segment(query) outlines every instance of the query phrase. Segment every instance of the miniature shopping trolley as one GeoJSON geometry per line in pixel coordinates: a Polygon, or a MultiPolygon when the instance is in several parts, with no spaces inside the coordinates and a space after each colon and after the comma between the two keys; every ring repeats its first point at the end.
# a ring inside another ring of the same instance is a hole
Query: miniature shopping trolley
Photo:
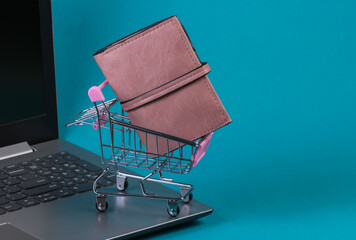
{"type": "Polygon", "coordinates": [[[167,200],[167,213],[173,217],[179,215],[179,202],[187,203],[192,200],[193,185],[175,182],[173,179],[163,177],[162,172],[181,174],[187,174],[200,160],[204,155],[210,142],[213,132],[196,141],[190,141],[148,129],[133,125],[125,112],[120,107],[119,100],[117,97],[106,102],[101,90],[109,83],[105,80],[101,85],[92,87],[89,91],[89,96],[94,106],[81,112],[69,122],[66,126],[75,125],[82,125],[89,124],[99,132],[101,155],[101,162],[108,166],[98,175],[93,184],[93,190],[96,195],[96,207],[98,211],[105,212],[108,207],[107,196],[133,197],[167,200]],[[155,193],[150,193],[146,192],[144,184],[145,181],[157,182],[180,187],[180,196],[161,196],[155,193]],[[109,171],[112,166],[115,170],[116,174],[116,185],[119,191],[117,193],[106,191],[101,188],[99,189],[98,183],[103,176],[109,171]],[[139,137],[145,137],[147,144],[147,139],[154,139],[158,147],[158,141],[165,141],[167,149],[164,154],[156,148],[156,151],[147,151],[139,137]],[[124,191],[128,186],[128,178],[139,179],[142,194],[128,194],[124,191]],[[147,176],[142,176],[125,173],[119,170],[117,166],[140,168],[151,170],[147,176]],[[176,144],[178,147],[174,150],[169,151],[169,144],[176,144]],[[119,107],[119,110],[115,112],[115,107],[119,107]],[[156,173],[158,177],[152,178],[156,173]]]}

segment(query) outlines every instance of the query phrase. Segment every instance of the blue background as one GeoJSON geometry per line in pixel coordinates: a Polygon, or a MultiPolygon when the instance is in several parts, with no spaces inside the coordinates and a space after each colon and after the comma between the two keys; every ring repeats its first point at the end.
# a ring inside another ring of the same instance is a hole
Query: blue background
{"type": "MultiPolygon", "coordinates": [[[[208,61],[213,71],[209,74],[210,79],[234,123],[216,132],[207,155],[191,173],[178,179],[195,185],[194,197],[215,208],[213,214],[194,223],[148,236],[153,239],[183,239],[187,238],[204,239],[230,238],[241,239],[355,239],[356,209],[356,100],[355,96],[356,64],[356,1],[301,0],[289,1],[267,0],[211,1],[202,0],[192,1],[133,1],[53,0],[53,16],[55,60],[60,131],[60,137],[99,154],[98,134],[89,127],[75,127],[65,128],[64,124],[82,109],[92,106],[86,93],[89,88],[102,82],[104,77],[92,57],[93,53],[112,42],[152,23],[176,14],[185,27],[202,61],[208,61]]],[[[107,89],[104,93],[108,96],[114,95],[107,89]]]]}

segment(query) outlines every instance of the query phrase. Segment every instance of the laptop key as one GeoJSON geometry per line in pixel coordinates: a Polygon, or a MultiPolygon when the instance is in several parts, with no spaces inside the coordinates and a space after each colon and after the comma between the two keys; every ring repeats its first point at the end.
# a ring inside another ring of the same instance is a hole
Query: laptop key
{"type": "Polygon", "coordinates": [[[56,174],[53,175],[48,177],[47,177],[50,181],[55,182],[57,182],[63,180],[63,179],[60,175],[56,174]]]}
{"type": "Polygon", "coordinates": [[[81,176],[78,176],[71,179],[78,184],[85,183],[89,181],[85,178],[86,177],[81,176]]]}
{"type": "Polygon", "coordinates": [[[57,197],[51,193],[45,193],[47,194],[43,194],[33,197],[37,200],[41,202],[47,202],[52,201],[57,199],[57,197]]]}
{"type": "Polygon", "coordinates": [[[98,184],[101,186],[105,186],[103,187],[108,186],[109,186],[114,184],[115,183],[111,181],[103,178],[101,178],[98,182],[98,184]]]}
{"type": "Polygon", "coordinates": [[[36,205],[40,203],[38,200],[31,198],[27,198],[25,199],[21,199],[23,200],[16,201],[16,203],[24,207],[30,207],[36,205]]]}
{"type": "Polygon", "coordinates": [[[74,164],[70,162],[68,163],[63,164],[63,167],[69,170],[72,170],[77,168],[77,165],[74,164]]]}
{"type": "Polygon", "coordinates": [[[90,163],[87,161],[81,159],[81,160],[76,161],[75,164],[91,172],[96,172],[102,170],[101,168],[95,165],[90,163]]]}
{"type": "Polygon", "coordinates": [[[79,160],[79,157],[76,156],[72,154],[70,154],[63,157],[63,158],[68,161],[75,161],[79,160]]]}
{"type": "Polygon", "coordinates": [[[51,176],[53,174],[51,170],[47,169],[40,169],[42,170],[38,170],[36,173],[39,175],[43,176],[44,177],[51,176]]]}
{"type": "Polygon", "coordinates": [[[76,185],[76,183],[70,179],[65,179],[59,182],[58,183],[63,186],[66,187],[70,187],[76,185]]]}
{"type": "Polygon", "coordinates": [[[60,189],[52,193],[55,195],[60,198],[62,198],[70,196],[75,194],[76,193],[71,190],[67,188],[62,188],[64,189],[60,189]]]}
{"type": "Polygon", "coordinates": [[[8,166],[7,166],[3,168],[5,171],[10,171],[11,170],[16,169],[19,167],[15,164],[13,164],[8,166]]]}
{"type": "Polygon", "coordinates": [[[33,162],[31,163],[37,164],[44,161],[44,159],[42,158],[37,158],[30,161],[33,162]]]}
{"type": "Polygon", "coordinates": [[[65,171],[65,168],[58,166],[54,166],[50,168],[51,171],[57,173],[61,173],[65,171]]]}
{"type": "Polygon", "coordinates": [[[11,201],[15,201],[23,199],[27,197],[26,195],[20,192],[12,194],[8,194],[6,197],[11,201]]]}
{"type": "Polygon", "coordinates": [[[26,174],[27,173],[29,172],[25,169],[21,168],[17,169],[10,170],[6,173],[11,177],[13,177],[26,174]]]}
{"type": "Polygon", "coordinates": [[[52,161],[46,161],[41,163],[40,162],[40,166],[42,166],[44,168],[49,168],[54,166],[56,164],[52,161]]]}
{"type": "Polygon", "coordinates": [[[57,156],[64,156],[69,154],[69,153],[65,151],[62,151],[55,154],[57,156]]]}
{"type": "Polygon", "coordinates": [[[72,171],[65,171],[67,172],[62,172],[60,175],[65,178],[72,178],[76,176],[72,171]]]}
{"type": "Polygon", "coordinates": [[[15,193],[21,191],[21,189],[19,187],[15,186],[9,186],[5,188],[4,187],[3,191],[9,194],[15,193]]]}
{"type": "Polygon", "coordinates": [[[9,177],[5,174],[4,173],[0,173],[0,180],[4,180],[5,179],[9,177]]]}
{"type": "Polygon", "coordinates": [[[9,186],[17,184],[21,182],[21,181],[16,178],[12,177],[10,178],[9,178],[3,181],[3,183],[9,186]]]}
{"type": "Polygon", "coordinates": [[[93,173],[89,173],[84,176],[88,179],[88,180],[93,181],[99,176],[99,174],[93,173]]]}
{"type": "Polygon", "coordinates": [[[30,166],[26,166],[26,170],[27,169],[31,171],[37,171],[41,169],[42,169],[42,167],[38,165],[28,165],[30,166]]]}
{"type": "Polygon", "coordinates": [[[93,189],[93,184],[92,182],[89,182],[85,183],[79,184],[73,187],[72,190],[78,193],[80,193],[88,191],[93,189]]]}
{"type": "Polygon", "coordinates": [[[27,166],[33,164],[29,161],[23,161],[25,162],[21,162],[19,165],[23,166],[27,166]]]}
{"type": "Polygon", "coordinates": [[[45,185],[51,183],[51,181],[50,181],[45,178],[41,177],[37,177],[37,178],[32,179],[28,181],[22,183],[18,185],[20,188],[24,189],[28,189],[37,187],[45,185]]]}
{"type": "Polygon", "coordinates": [[[42,186],[34,188],[33,188],[23,191],[23,193],[29,196],[34,196],[40,194],[48,193],[49,192],[54,191],[61,188],[61,186],[56,183],[51,183],[53,184],[49,184],[42,186]]]}
{"type": "Polygon", "coordinates": [[[0,207],[5,210],[5,211],[10,212],[18,210],[22,208],[21,206],[15,203],[9,203],[5,204],[0,206],[0,207]]]}
{"type": "Polygon", "coordinates": [[[56,158],[56,155],[55,154],[52,154],[48,155],[44,157],[42,158],[46,160],[51,160],[56,158]]]}
{"type": "Polygon", "coordinates": [[[4,188],[6,186],[4,184],[0,182],[0,188],[4,188]]]}
{"type": "Polygon", "coordinates": [[[67,163],[67,161],[62,158],[57,158],[53,160],[54,164],[57,165],[61,165],[67,163]]]}
{"type": "Polygon", "coordinates": [[[6,212],[5,210],[1,209],[0,210],[0,215],[7,213],[6,212]]]}
{"type": "Polygon", "coordinates": [[[9,202],[10,201],[6,198],[2,197],[0,199],[0,205],[4,204],[9,202]]]}
{"type": "Polygon", "coordinates": [[[0,191],[0,197],[5,195],[6,193],[1,190],[0,191]]]}
{"type": "Polygon", "coordinates": [[[88,171],[84,169],[79,167],[79,168],[74,169],[74,170],[72,171],[78,175],[84,175],[90,173],[88,171]]]}
{"type": "Polygon", "coordinates": [[[22,181],[27,181],[36,177],[38,176],[34,173],[27,173],[27,174],[19,176],[17,178],[22,181]]]}

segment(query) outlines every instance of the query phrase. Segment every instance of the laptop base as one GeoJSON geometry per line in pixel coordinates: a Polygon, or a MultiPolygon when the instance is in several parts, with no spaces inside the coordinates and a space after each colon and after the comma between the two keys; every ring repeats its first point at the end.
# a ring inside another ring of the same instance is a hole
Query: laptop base
{"type": "MultiPolygon", "coordinates": [[[[0,223],[9,222],[40,239],[103,239],[130,238],[193,220],[210,214],[214,209],[194,199],[189,203],[180,204],[180,214],[176,217],[172,217],[167,214],[167,201],[152,199],[146,199],[123,197],[107,197],[108,207],[105,213],[98,212],[95,206],[96,202],[96,195],[91,191],[66,198],[61,198],[54,201],[23,209],[14,212],[10,212],[0,216],[0,223]]],[[[104,167],[101,163],[99,156],[63,140],[54,140],[32,146],[38,151],[24,155],[4,160],[0,162],[0,167],[10,164],[31,160],[37,157],[45,156],[56,152],[67,151],[100,167],[104,167]]],[[[147,187],[148,191],[156,192],[166,195],[180,195],[177,192],[160,184],[151,182],[147,187]]],[[[141,190],[138,181],[131,181],[127,190],[127,194],[138,194],[141,190]]],[[[120,170],[130,174],[134,173],[128,169],[120,168],[120,170]]],[[[117,191],[115,187],[110,187],[113,191],[117,191]]]]}

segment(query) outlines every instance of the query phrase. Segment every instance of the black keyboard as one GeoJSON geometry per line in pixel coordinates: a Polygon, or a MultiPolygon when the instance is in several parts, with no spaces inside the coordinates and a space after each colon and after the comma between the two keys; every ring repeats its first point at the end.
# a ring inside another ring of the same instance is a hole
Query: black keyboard
{"type": "MultiPolygon", "coordinates": [[[[37,205],[41,203],[47,202],[85,192],[92,190],[94,180],[103,170],[99,167],[74,155],[67,152],[61,152],[43,157],[7,166],[0,170],[0,214],[18,210],[24,207],[29,207],[37,205]]],[[[98,181],[98,186],[108,186],[113,185],[116,181],[116,175],[109,173],[98,181]]]]}

